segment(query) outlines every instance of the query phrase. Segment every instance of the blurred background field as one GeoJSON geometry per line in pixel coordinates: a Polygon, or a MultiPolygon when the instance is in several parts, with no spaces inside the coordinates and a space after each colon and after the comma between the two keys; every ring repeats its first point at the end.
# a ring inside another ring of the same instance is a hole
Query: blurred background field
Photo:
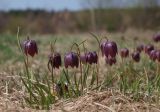
{"type": "Polygon", "coordinates": [[[159,6],[160,2],[159,0],[131,0],[133,1],[125,0],[86,0],[74,0],[76,1],[64,0],[57,1],[52,2],[49,0],[45,2],[41,0],[38,3],[38,0],[31,1],[31,0],[27,1],[23,0],[21,1],[17,0],[13,2],[8,0],[2,0],[0,7],[1,11],[0,12],[0,33],[13,33],[13,34],[17,32],[17,26],[20,26],[22,28],[21,33],[44,34],[49,34],[47,33],[53,34],[57,33],[61,34],[66,33],[75,33],[79,32],[98,31],[105,31],[114,32],[118,31],[123,32],[129,28],[140,29],[147,29],[154,30],[158,31],[160,29],[159,24],[160,26],[160,10],[159,6]]]}

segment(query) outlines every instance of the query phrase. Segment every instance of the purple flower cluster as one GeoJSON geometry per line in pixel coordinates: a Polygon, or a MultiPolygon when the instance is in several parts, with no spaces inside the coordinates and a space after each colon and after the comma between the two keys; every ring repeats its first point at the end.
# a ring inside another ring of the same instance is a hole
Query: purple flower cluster
{"type": "MultiPolygon", "coordinates": [[[[77,68],[79,67],[79,63],[81,62],[84,64],[90,64],[90,65],[99,63],[98,62],[98,56],[96,52],[94,51],[92,52],[87,52],[82,55],[83,54],[78,54],[74,52],[69,52],[65,54],[64,59],[64,64],[65,68],[72,67],[72,68],[76,67],[77,68]]],[[[118,54],[118,50],[117,45],[114,41],[107,41],[109,40],[102,42],[100,46],[102,54],[102,56],[105,56],[105,60],[107,64],[112,65],[116,63],[116,55],[118,54]]],[[[140,60],[140,54],[143,50],[149,56],[151,60],[156,61],[156,60],[160,62],[160,50],[156,50],[154,46],[151,44],[146,45],[142,44],[137,46],[135,51],[131,53],[131,55],[132,59],[136,62],[139,62],[140,60]]],[[[28,39],[24,41],[21,45],[21,46],[23,49],[25,55],[27,56],[29,55],[33,57],[36,54],[38,54],[38,50],[36,41],[34,40],[30,40],[28,37],[28,39]]],[[[59,68],[62,64],[61,56],[60,53],[52,53],[49,55],[49,59],[48,63],[51,67],[55,69],[55,68],[59,69],[59,68]]],[[[129,51],[127,48],[123,48],[121,49],[120,49],[119,53],[121,57],[121,58],[125,58],[129,57],[129,51]]],[[[158,42],[160,37],[160,34],[158,34],[153,37],[153,38],[155,42],[158,42]]]]}

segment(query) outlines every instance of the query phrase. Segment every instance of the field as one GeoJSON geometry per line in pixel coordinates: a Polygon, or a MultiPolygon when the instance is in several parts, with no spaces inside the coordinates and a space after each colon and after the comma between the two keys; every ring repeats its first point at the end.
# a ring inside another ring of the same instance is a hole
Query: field
{"type": "MultiPolygon", "coordinates": [[[[87,73],[86,86],[84,86],[82,93],[78,90],[73,87],[80,95],[73,95],[72,87],[73,86],[69,85],[69,93],[66,96],[65,92],[61,97],[57,94],[53,94],[54,98],[53,103],[49,105],[49,110],[57,112],[68,112],[83,111],[89,112],[106,111],[110,112],[123,111],[127,112],[134,111],[149,111],[156,112],[160,111],[160,100],[159,102],[160,91],[159,86],[160,88],[160,63],[150,60],[148,56],[143,51],[140,56],[141,56],[140,62],[137,63],[133,61],[131,55],[127,59],[122,60],[119,54],[116,57],[117,61],[115,65],[110,66],[105,63],[105,59],[101,55],[101,51],[98,58],[99,62],[98,67],[100,71],[95,72],[95,66],[83,65],[84,69],[89,66],[90,68],[87,73]],[[99,80],[98,84],[99,86],[96,85],[96,81],[92,83],[93,88],[87,85],[94,77],[94,73],[98,73],[99,80]]],[[[23,62],[23,56],[18,47],[16,35],[4,34],[0,34],[0,75],[0,103],[0,111],[24,111],[24,112],[48,109],[48,104],[46,95],[45,90],[41,91],[41,87],[36,85],[38,82],[46,84],[46,79],[48,78],[50,84],[51,78],[51,74],[47,66],[48,60],[48,56],[50,53],[50,42],[54,42],[56,38],[57,40],[55,44],[55,50],[61,53],[63,62],[65,53],[70,52],[71,50],[71,46],[75,43],[79,44],[83,42],[88,51],[99,51],[99,45],[94,36],[88,33],[84,34],[60,35],[29,35],[31,40],[32,39],[36,40],[38,47],[38,55],[35,55],[33,58],[29,57],[28,65],[29,71],[32,75],[32,80],[22,80],[23,77],[25,77],[25,66],[23,62]],[[31,91],[34,91],[35,88],[38,88],[40,94],[33,92],[37,98],[45,98],[39,101],[35,102],[31,97],[28,102],[24,99],[27,97],[28,98],[31,94],[25,86],[23,81],[26,81],[26,84],[31,87],[31,91]],[[33,74],[38,74],[38,80],[34,83],[30,82],[37,80],[33,74]]],[[[122,48],[128,48],[130,53],[134,52],[136,47],[141,44],[153,44],[158,50],[160,47],[160,43],[153,43],[152,36],[157,32],[151,31],[146,31],[128,30],[123,33],[118,32],[112,33],[94,33],[97,37],[99,39],[105,36],[110,40],[116,42],[119,50],[122,48]]],[[[65,67],[63,66],[59,69],[55,69],[54,74],[56,79],[64,81],[63,76],[65,67]]],[[[77,80],[80,76],[80,72],[79,68],[69,68],[69,73],[67,74],[77,75],[77,80]]],[[[20,34],[19,38],[21,42],[26,39],[27,35],[22,35],[20,34]]],[[[73,85],[76,84],[75,80],[71,75],[70,79],[73,85]]],[[[79,48],[83,53],[83,46],[79,48]]],[[[76,52],[74,48],[72,50],[76,52]]]]}

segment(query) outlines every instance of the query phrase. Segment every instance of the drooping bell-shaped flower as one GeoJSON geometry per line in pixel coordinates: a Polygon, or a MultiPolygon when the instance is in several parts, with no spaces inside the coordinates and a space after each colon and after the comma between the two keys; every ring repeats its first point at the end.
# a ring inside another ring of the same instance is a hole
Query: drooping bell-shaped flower
{"type": "Polygon", "coordinates": [[[152,50],[151,52],[150,50],[149,56],[151,60],[155,61],[157,57],[156,55],[157,51],[156,50],[152,50]]]}
{"type": "Polygon", "coordinates": [[[157,50],[156,55],[157,62],[158,60],[160,63],[160,50],[157,50]]]}
{"type": "Polygon", "coordinates": [[[97,53],[95,52],[88,52],[86,55],[86,62],[90,64],[97,63],[98,59],[97,53]]]}
{"type": "Polygon", "coordinates": [[[29,55],[33,57],[35,54],[38,54],[38,50],[36,41],[35,40],[31,40],[29,39],[25,41],[22,43],[22,48],[24,49],[24,53],[27,55],[29,55]]]}
{"type": "Polygon", "coordinates": [[[107,59],[110,55],[110,57],[115,57],[118,52],[117,44],[115,42],[111,41],[107,41],[102,44],[101,45],[102,55],[103,53],[106,57],[107,59]]]}
{"type": "Polygon", "coordinates": [[[142,52],[144,50],[144,46],[145,45],[141,44],[137,46],[136,49],[138,52],[142,52]]]}
{"type": "Polygon", "coordinates": [[[120,50],[120,56],[123,58],[125,58],[129,56],[129,50],[126,48],[124,48],[120,50]]]}
{"type": "Polygon", "coordinates": [[[159,34],[155,34],[153,37],[154,42],[160,42],[160,32],[159,34]]]}
{"type": "Polygon", "coordinates": [[[96,51],[92,52],[94,59],[93,58],[93,63],[96,63],[97,65],[98,60],[98,56],[96,52],[94,52],[96,51]]]}
{"type": "Polygon", "coordinates": [[[135,62],[139,62],[140,60],[140,53],[137,51],[136,51],[132,53],[132,58],[135,62]]]}
{"type": "Polygon", "coordinates": [[[80,59],[83,64],[86,64],[87,60],[87,58],[86,54],[82,54],[84,55],[80,55],[80,59]]]}
{"type": "Polygon", "coordinates": [[[80,56],[80,59],[83,64],[87,63],[91,64],[95,64],[93,63],[97,64],[98,58],[98,56],[96,52],[94,51],[95,52],[91,52],[85,53],[85,54],[80,56]]]}
{"type": "Polygon", "coordinates": [[[49,55],[49,60],[48,64],[50,64],[52,68],[58,68],[59,70],[59,66],[60,67],[62,63],[61,59],[61,55],[58,53],[54,53],[49,55]]]}
{"type": "Polygon", "coordinates": [[[147,45],[144,47],[145,53],[149,54],[150,52],[150,51],[154,50],[154,46],[150,44],[148,45],[147,45]]]}
{"type": "Polygon", "coordinates": [[[104,55],[104,48],[107,41],[106,42],[102,42],[100,46],[102,54],[103,57],[104,55]]]}
{"type": "Polygon", "coordinates": [[[70,52],[66,54],[64,58],[64,63],[66,68],[70,67],[69,66],[73,68],[76,67],[78,68],[79,64],[79,59],[77,54],[73,52],[70,52]]]}

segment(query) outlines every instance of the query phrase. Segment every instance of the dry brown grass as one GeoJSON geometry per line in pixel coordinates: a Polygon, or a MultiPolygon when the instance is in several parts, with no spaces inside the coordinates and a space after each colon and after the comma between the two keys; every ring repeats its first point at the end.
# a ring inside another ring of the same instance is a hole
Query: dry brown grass
{"type": "MultiPolygon", "coordinates": [[[[67,101],[61,100],[57,102],[57,103],[53,105],[51,110],[49,111],[58,112],[160,112],[160,106],[159,104],[149,103],[145,103],[143,100],[138,102],[134,101],[128,97],[122,94],[119,91],[111,90],[112,89],[101,92],[89,92],[85,95],[78,98],[66,100],[67,101]]],[[[1,97],[0,98],[0,111],[7,112],[23,112],[38,111],[27,107],[22,107],[22,104],[20,103],[21,97],[20,99],[16,97],[20,97],[22,95],[18,92],[14,92],[11,97],[11,95],[6,96],[9,98],[1,97]]]]}

